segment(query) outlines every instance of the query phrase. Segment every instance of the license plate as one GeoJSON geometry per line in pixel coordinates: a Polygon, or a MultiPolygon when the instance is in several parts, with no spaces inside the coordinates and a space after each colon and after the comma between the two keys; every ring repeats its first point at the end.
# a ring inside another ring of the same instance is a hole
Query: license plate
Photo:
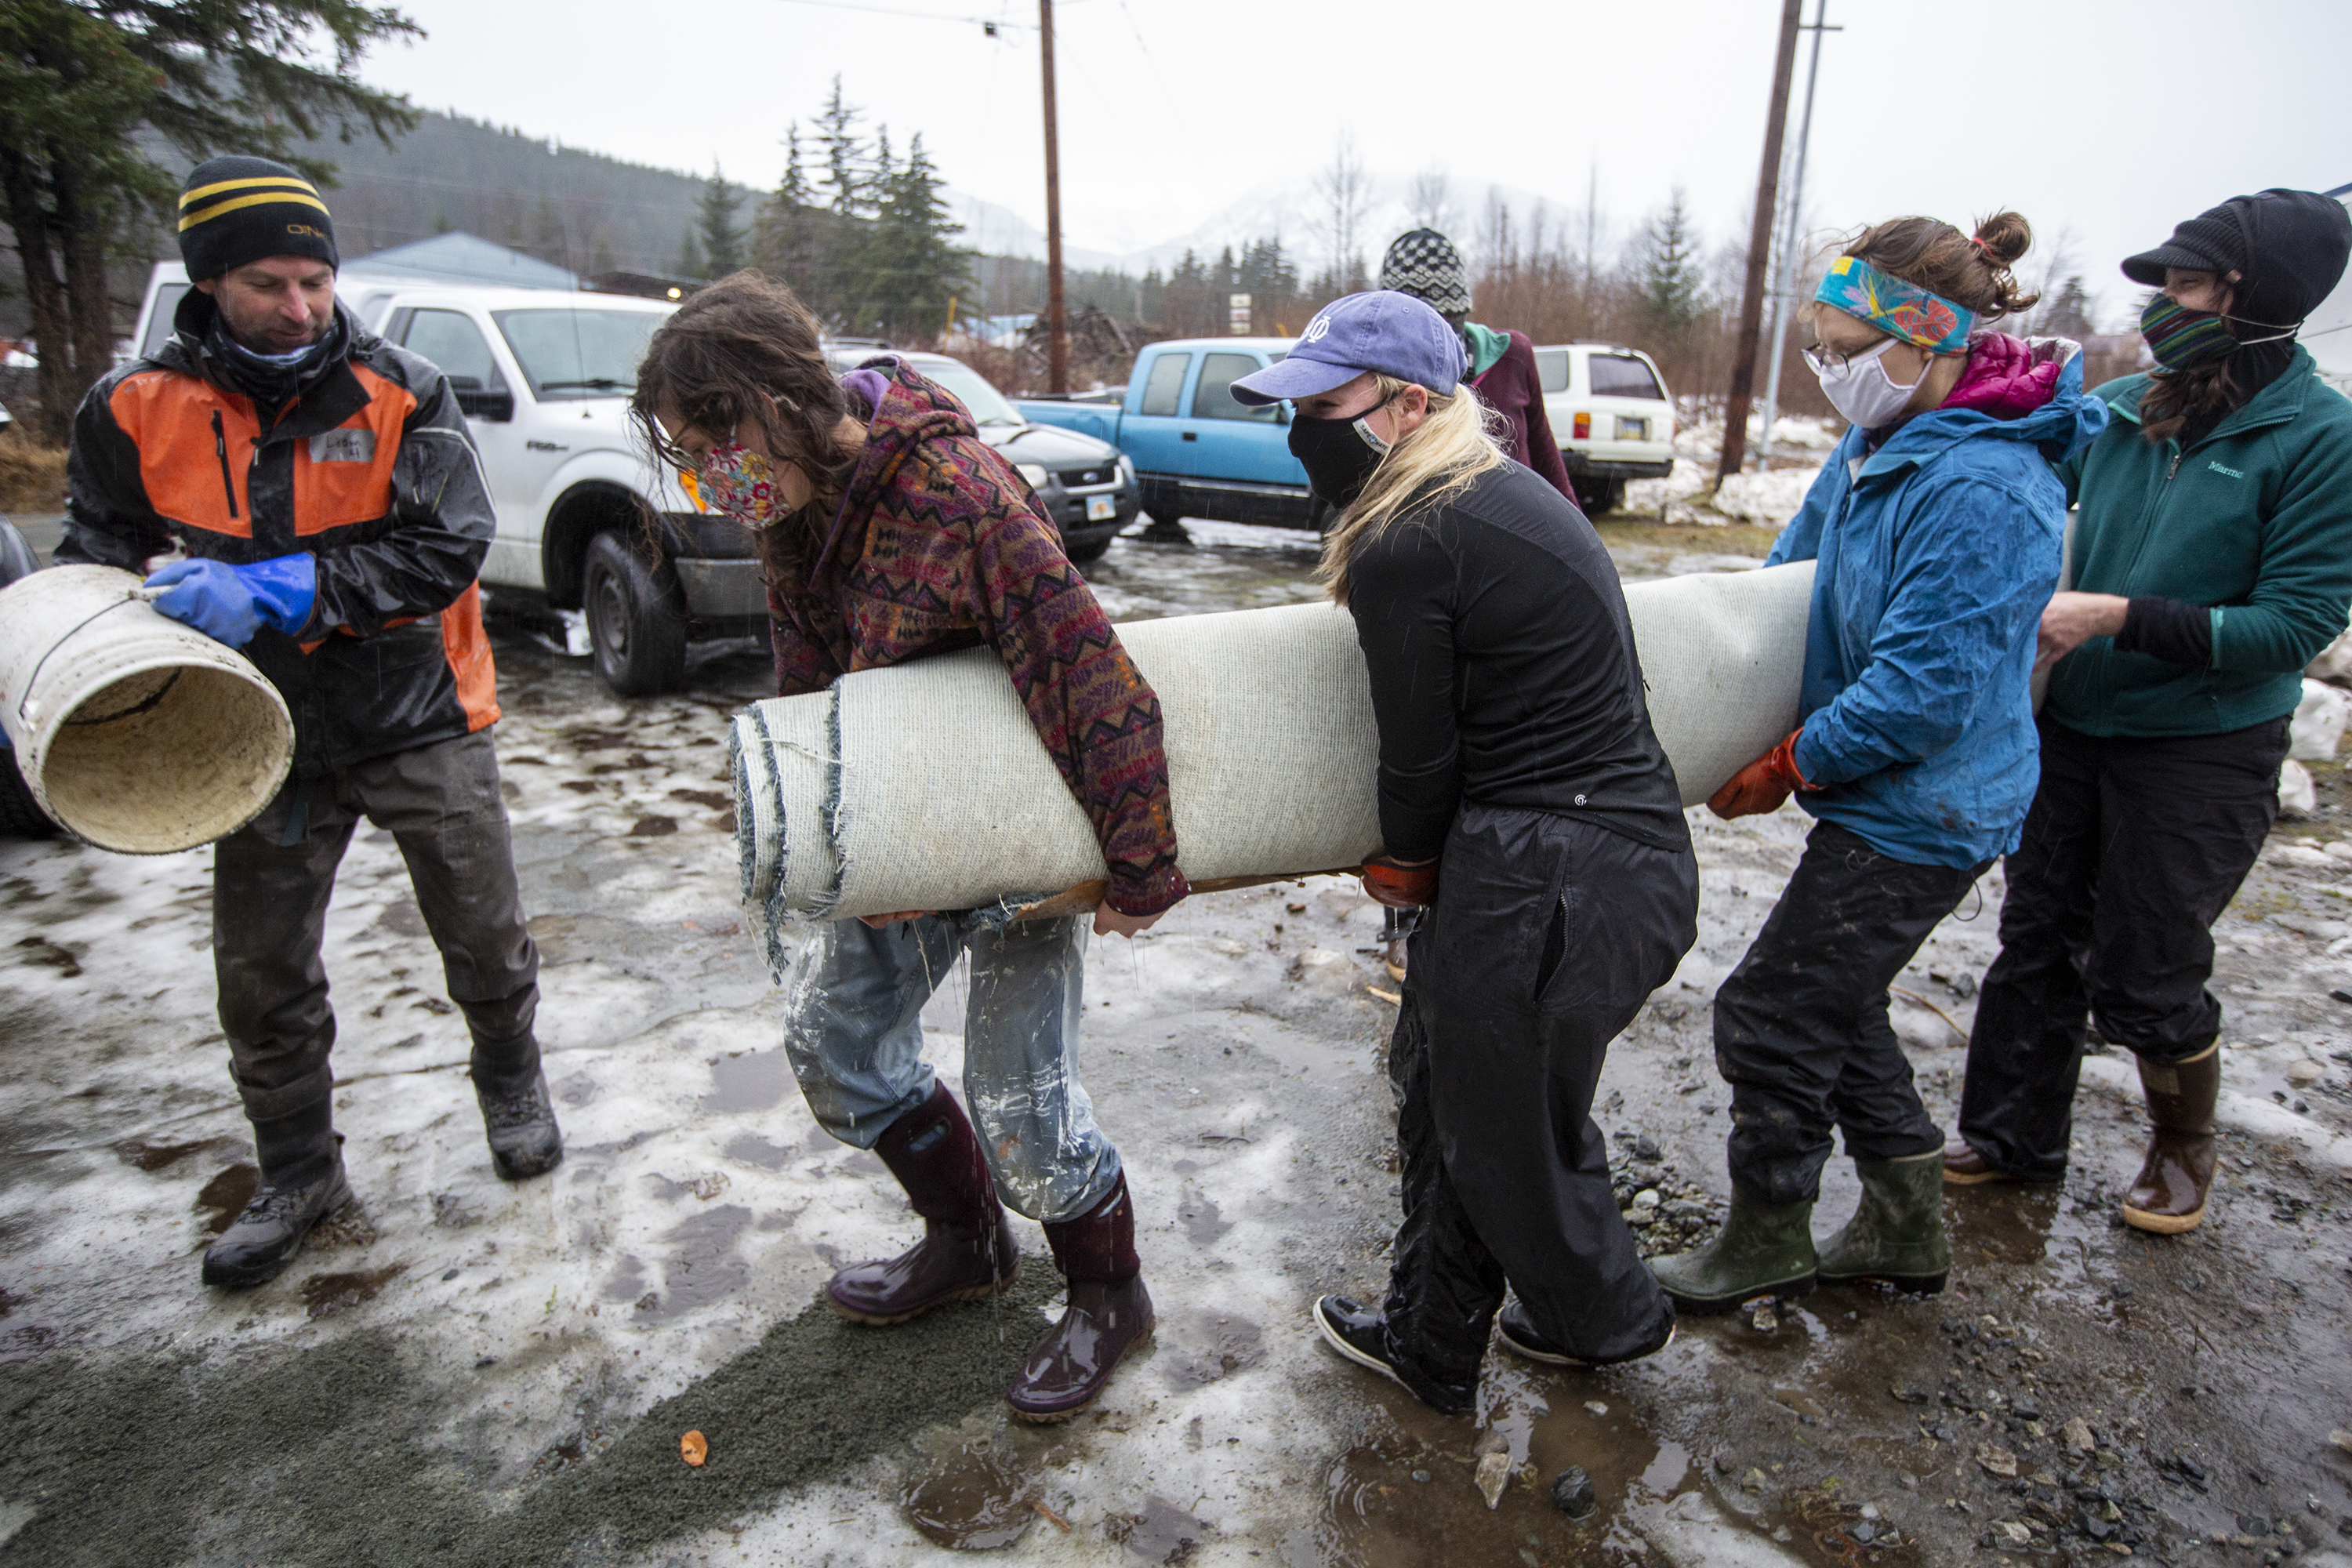
{"type": "Polygon", "coordinates": [[[1098,495],[1086,498],[1086,517],[1088,522],[1114,519],[1117,511],[1116,497],[1108,495],[1098,495]]]}
{"type": "Polygon", "coordinates": [[[1648,437],[1648,420],[1644,418],[1632,418],[1621,416],[1616,419],[1617,438],[1621,440],[1646,440],[1648,437]]]}

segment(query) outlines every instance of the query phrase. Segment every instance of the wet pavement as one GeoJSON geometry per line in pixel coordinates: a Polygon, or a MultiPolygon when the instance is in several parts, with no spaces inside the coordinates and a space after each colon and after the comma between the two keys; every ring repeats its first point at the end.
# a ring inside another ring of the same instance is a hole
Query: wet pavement
{"type": "MultiPolygon", "coordinates": [[[[2088,1061],[2068,1182],[1951,1195],[1953,1288],[1932,1300],[1843,1289],[1684,1325],[1662,1355],[1603,1373],[1544,1370],[1494,1354],[1474,1417],[1444,1419],[1315,1343],[1305,1314],[1321,1290],[1378,1293],[1395,1205],[1388,1093],[1379,1069],[1396,988],[1373,952],[1380,912],[1345,879],[1192,900],[1139,943],[1094,943],[1083,1072],[1129,1171],[1160,1331],[1095,1409],[1058,1429],[1010,1423],[997,1396],[1055,1300],[1041,1232],[1018,1221],[1024,1269],[1007,1295],[884,1331],[845,1325],[814,1303],[832,1267],[905,1245],[916,1229],[881,1165],[815,1130],[781,1059],[775,995],[738,912],[722,722],[765,685],[756,654],[718,650],[682,698],[614,700],[585,668],[502,626],[500,751],[546,995],[541,1026],[570,1156],[551,1177],[509,1188],[491,1177],[463,1070],[466,1043],[389,838],[363,829],[345,865],[327,942],[339,1018],[337,1110],[358,1202],[269,1287],[237,1297],[201,1289],[195,1258],[255,1177],[212,1009],[208,855],[130,859],[51,844],[0,844],[0,1563],[901,1564],[991,1548],[1024,1561],[1393,1565],[2343,1562],[2351,1508],[2352,1343],[2352,863],[2341,769],[2318,763],[2322,815],[2283,828],[2220,931],[2226,1030],[2224,1174],[2204,1227],[2168,1240],[2120,1228],[2115,1197],[2137,1164],[2141,1114],[2119,1056],[2088,1061]],[[1587,1472],[1595,1506],[1571,1520],[1551,1496],[1570,1466],[1587,1472]],[[706,1435],[708,1464],[679,1458],[686,1431],[706,1435]]],[[[1712,1068],[1707,1002],[1786,882],[1807,824],[1788,811],[1729,826],[1694,816],[1705,883],[1700,943],[1613,1051],[1600,1096],[1624,1202],[1654,1250],[1703,1239],[1722,1206],[1726,1094],[1712,1068]]],[[[1120,619],[1311,596],[1311,539],[1212,523],[1184,547],[1123,540],[1088,576],[1120,619]]],[[[1998,870],[1899,978],[1895,1017],[1933,1111],[1949,1126],[1976,980],[1994,952],[1998,870]]],[[[1761,530],[1611,527],[1629,577],[1752,561],[1761,530]]],[[[953,1083],[961,1060],[961,970],[924,1016],[931,1058],[953,1083]]],[[[1856,1194],[1847,1164],[1832,1160],[1816,1229],[1841,1224],[1856,1194]]]]}

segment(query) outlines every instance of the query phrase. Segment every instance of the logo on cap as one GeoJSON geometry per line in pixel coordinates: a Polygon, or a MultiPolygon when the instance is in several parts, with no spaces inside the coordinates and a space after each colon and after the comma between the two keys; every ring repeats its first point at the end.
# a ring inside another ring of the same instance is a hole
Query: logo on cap
{"type": "Polygon", "coordinates": [[[289,234],[324,241],[328,237],[317,228],[304,224],[288,224],[285,231],[289,234]]]}
{"type": "Polygon", "coordinates": [[[1328,312],[1317,317],[1305,331],[1300,340],[1301,343],[1310,343],[1318,342],[1327,336],[1331,327],[1328,312]]]}

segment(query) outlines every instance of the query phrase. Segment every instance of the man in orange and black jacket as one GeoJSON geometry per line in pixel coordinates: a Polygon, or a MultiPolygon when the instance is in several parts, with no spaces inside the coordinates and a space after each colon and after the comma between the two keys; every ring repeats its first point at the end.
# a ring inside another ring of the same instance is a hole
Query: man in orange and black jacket
{"type": "Polygon", "coordinates": [[[219,1009],[236,1081],[255,1134],[261,1182],[250,1203],[205,1254],[204,1280],[233,1289],[259,1285],[288,1265],[314,1225],[351,1199],[331,1114],[332,1016],[321,952],[324,917],[339,863],[362,817],[394,834],[472,1039],[471,1073],[499,1175],[519,1181],[552,1168],[562,1153],[534,1037],[538,957],[524,920],[489,728],[500,715],[476,578],[495,530],[491,497],[452,389],[436,366],[374,336],[333,299],[338,258],[329,210],[308,180],[270,160],[228,155],[198,165],[179,199],[179,241],[194,287],[180,303],[168,343],[100,380],[78,410],[70,447],[67,533],[56,558],[145,571],[155,556],[179,556],[148,577],[159,610],[243,651],[276,685],[294,719],[296,765],[274,802],[215,848],[214,937],[219,1009]]]}

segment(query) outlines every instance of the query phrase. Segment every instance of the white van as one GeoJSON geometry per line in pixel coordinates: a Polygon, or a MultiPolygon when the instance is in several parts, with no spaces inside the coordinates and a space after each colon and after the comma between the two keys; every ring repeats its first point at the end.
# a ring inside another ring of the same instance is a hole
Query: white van
{"type": "Polygon", "coordinates": [[[1675,425],[1674,406],[1654,360],[1640,351],[1609,342],[1579,342],[1536,347],[1535,353],[1547,415],[1580,506],[1591,516],[1599,517],[1621,503],[1627,479],[1665,477],[1672,469],[1675,425]]]}
{"type": "MultiPolygon", "coordinates": [[[[450,379],[479,451],[497,513],[497,532],[480,576],[495,599],[557,611],[609,687],[625,696],[674,690],[684,684],[688,640],[766,635],[765,589],[745,531],[703,512],[633,435],[625,411],[646,342],[676,303],[634,297],[533,289],[481,287],[355,275],[347,268],[338,296],[365,325],[436,363],[450,379]]],[[[178,263],[156,264],[133,341],[142,355],[170,337],[173,313],[189,286],[178,263]]]]}

